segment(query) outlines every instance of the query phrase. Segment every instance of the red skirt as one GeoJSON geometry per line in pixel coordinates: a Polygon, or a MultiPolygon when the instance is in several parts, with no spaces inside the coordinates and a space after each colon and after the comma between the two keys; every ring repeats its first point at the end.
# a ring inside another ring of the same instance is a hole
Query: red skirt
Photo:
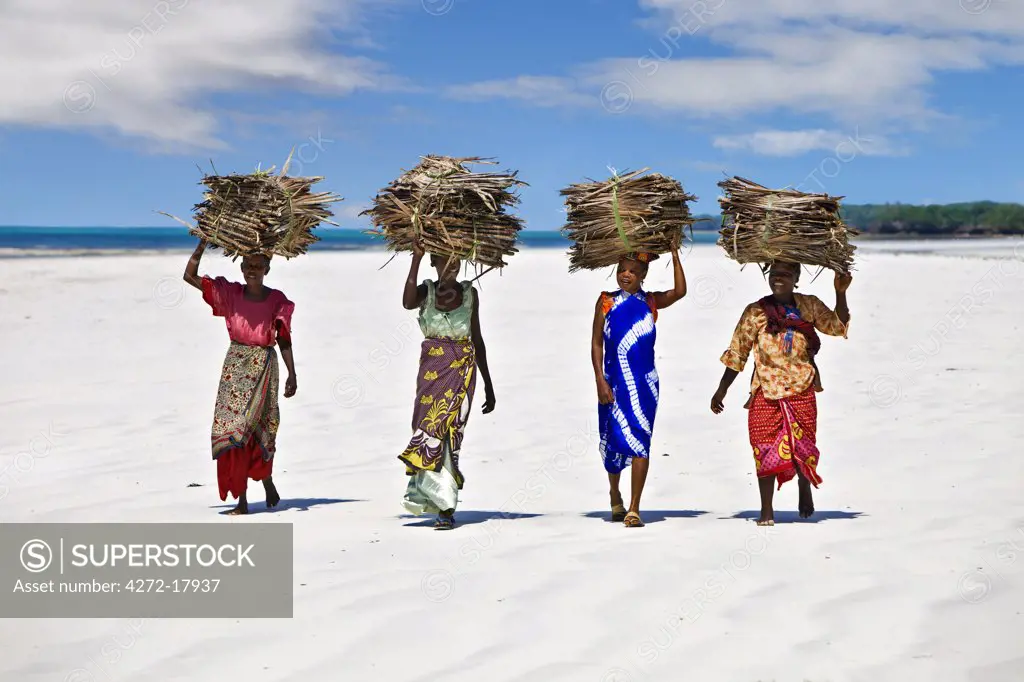
{"type": "Polygon", "coordinates": [[[778,487],[796,476],[796,466],[807,480],[817,488],[822,481],[816,470],[820,457],[816,442],[816,428],[817,414],[815,390],[813,386],[799,395],[777,400],[766,399],[759,387],[753,398],[748,414],[748,430],[758,477],[778,476],[778,487]]]}
{"type": "Polygon", "coordinates": [[[273,458],[265,459],[263,450],[256,438],[252,437],[245,446],[230,449],[220,454],[216,460],[217,464],[217,474],[220,498],[224,502],[229,493],[236,499],[246,492],[248,478],[258,482],[272,476],[273,458]]]}
{"type": "Polygon", "coordinates": [[[236,499],[246,491],[247,479],[262,480],[271,475],[276,447],[276,437],[279,425],[277,356],[273,347],[248,346],[232,341],[225,358],[215,408],[211,435],[212,457],[216,461],[220,498],[225,501],[229,493],[236,499]]]}

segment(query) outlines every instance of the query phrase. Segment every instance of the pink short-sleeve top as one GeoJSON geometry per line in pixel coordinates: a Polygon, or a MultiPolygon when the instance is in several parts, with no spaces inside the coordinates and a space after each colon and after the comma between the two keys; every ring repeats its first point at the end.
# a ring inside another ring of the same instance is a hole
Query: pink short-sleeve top
{"type": "Polygon", "coordinates": [[[224,317],[230,340],[246,345],[267,347],[275,345],[277,339],[291,342],[291,320],[295,305],[280,291],[272,288],[268,297],[263,301],[254,301],[244,298],[244,284],[229,281],[223,277],[211,278],[205,275],[202,279],[203,298],[210,306],[214,316],[224,317]]]}

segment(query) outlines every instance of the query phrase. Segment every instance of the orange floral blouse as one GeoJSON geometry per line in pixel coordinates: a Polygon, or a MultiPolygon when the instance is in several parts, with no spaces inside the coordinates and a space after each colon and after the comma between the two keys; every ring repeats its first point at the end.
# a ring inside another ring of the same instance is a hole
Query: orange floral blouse
{"type": "MultiPolygon", "coordinates": [[[[721,362],[734,371],[742,373],[749,355],[753,349],[755,365],[750,390],[752,396],[761,387],[765,398],[775,400],[800,394],[814,383],[815,371],[808,355],[806,338],[798,332],[793,335],[792,353],[786,351],[784,344],[784,334],[773,335],[766,332],[767,319],[759,303],[755,302],[746,307],[736,327],[729,347],[721,357],[721,362]]],[[[816,296],[794,293],[794,297],[802,319],[813,324],[816,330],[826,335],[847,337],[849,324],[844,325],[836,313],[816,296]]]]}

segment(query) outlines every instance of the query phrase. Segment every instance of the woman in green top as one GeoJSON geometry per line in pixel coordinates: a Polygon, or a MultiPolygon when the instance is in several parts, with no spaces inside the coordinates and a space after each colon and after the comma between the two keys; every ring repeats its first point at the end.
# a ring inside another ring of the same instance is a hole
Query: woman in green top
{"type": "Polygon", "coordinates": [[[430,262],[437,272],[437,281],[427,280],[417,286],[419,265],[426,251],[418,243],[414,248],[410,272],[404,287],[403,306],[408,310],[419,308],[419,326],[425,338],[422,344],[412,425],[413,435],[409,445],[399,457],[406,465],[406,473],[411,477],[403,501],[405,508],[412,514],[437,513],[435,528],[444,530],[454,528],[454,513],[464,480],[458,464],[459,454],[476,384],[476,369],[480,370],[485,386],[484,414],[494,410],[495,399],[486,359],[486,350],[480,329],[478,292],[469,281],[457,282],[461,262],[431,254],[430,262]]]}

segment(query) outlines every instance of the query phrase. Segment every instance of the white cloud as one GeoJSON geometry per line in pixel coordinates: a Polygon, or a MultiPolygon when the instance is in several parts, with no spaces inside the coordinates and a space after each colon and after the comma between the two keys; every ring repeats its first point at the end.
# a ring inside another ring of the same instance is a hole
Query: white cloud
{"type": "Polygon", "coordinates": [[[726,169],[729,164],[725,162],[713,162],[698,160],[694,160],[685,162],[685,165],[696,170],[704,172],[722,173],[726,173],[726,169]]]}
{"type": "Polygon", "coordinates": [[[859,130],[851,134],[834,130],[816,129],[805,130],[763,130],[747,134],[716,136],[711,143],[718,149],[734,151],[748,151],[761,155],[783,157],[800,155],[813,151],[824,151],[851,156],[859,155],[872,156],[892,156],[901,154],[884,137],[862,135],[859,130]]]}
{"type": "Polygon", "coordinates": [[[467,85],[453,86],[446,89],[446,94],[454,99],[466,101],[480,101],[492,99],[511,99],[529,102],[541,106],[585,105],[594,101],[593,97],[574,91],[573,80],[560,77],[547,77],[521,76],[516,78],[484,81],[467,85]]]}
{"type": "Polygon", "coordinates": [[[95,129],[146,139],[164,148],[221,147],[216,109],[205,100],[212,95],[270,87],[345,95],[356,90],[398,86],[381,65],[369,59],[337,54],[330,49],[332,31],[365,36],[362,20],[371,0],[99,0],[8,0],[0,17],[0,124],[95,129]]]}
{"type": "Polygon", "coordinates": [[[948,34],[985,33],[1008,36],[1024,36],[1024,7],[1016,0],[960,0],[956,2],[940,0],[902,0],[897,3],[890,0],[818,0],[812,3],[799,0],[639,0],[640,6],[667,16],[691,33],[707,28],[713,29],[726,26],[771,27],[787,22],[806,25],[844,24],[866,30],[900,28],[915,33],[944,33],[948,34]]]}
{"type": "Polygon", "coordinates": [[[1024,64],[1024,2],[1013,0],[681,0],[640,0],[640,6],[656,13],[642,22],[653,32],[649,49],[643,54],[608,59],[584,65],[566,76],[536,76],[489,83],[485,92],[494,96],[530,100],[543,105],[574,103],[583,95],[592,107],[601,104],[614,113],[667,111],[697,118],[754,117],[781,111],[823,116],[847,125],[893,123],[916,128],[946,117],[930,107],[930,89],[943,71],[978,71],[1001,65],[1024,64]],[[723,56],[691,58],[693,40],[709,40],[723,56]],[[541,89],[523,86],[536,80],[558,85],[541,89]]]}

